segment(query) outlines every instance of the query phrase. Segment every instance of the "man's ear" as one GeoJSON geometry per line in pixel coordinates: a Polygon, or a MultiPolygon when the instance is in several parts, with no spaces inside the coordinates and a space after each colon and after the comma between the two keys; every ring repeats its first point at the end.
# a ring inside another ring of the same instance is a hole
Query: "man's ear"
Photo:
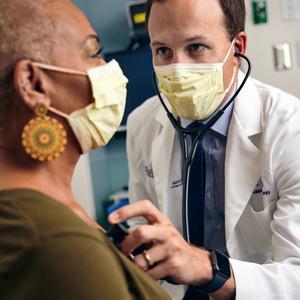
{"type": "MultiPolygon", "coordinates": [[[[238,33],[235,39],[235,45],[234,43],[235,51],[241,54],[245,54],[247,46],[247,36],[246,32],[243,31],[238,33]]],[[[240,65],[241,59],[239,57],[236,58],[239,62],[240,65]]]]}
{"type": "Polygon", "coordinates": [[[27,60],[20,60],[16,65],[14,69],[14,87],[21,100],[29,109],[34,110],[37,104],[43,104],[47,107],[49,107],[51,101],[47,95],[45,78],[42,73],[40,69],[33,65],[31,61],[27,60]]]}

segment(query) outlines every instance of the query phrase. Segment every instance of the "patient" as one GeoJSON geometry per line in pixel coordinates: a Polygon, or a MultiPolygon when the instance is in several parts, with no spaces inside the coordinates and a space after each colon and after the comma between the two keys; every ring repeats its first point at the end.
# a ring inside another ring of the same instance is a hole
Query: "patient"
{"type": "Polygon", "coordinates": [[[159,285],[136,267],[114,247],[101,230],[98,224],[92,220],[76,202],[71,190],[71,180],[75,165],[81,154],[107,144],[119,125],[124,112],[127,80],[116,62],[106,64],[99,55],[100,46],[99,39],[82,13],[67,0],[1,0],[0,7],[0,165],[0,300],[39,300],[80,299],[84,300],[105,299],[170,299],[159,285]]]}

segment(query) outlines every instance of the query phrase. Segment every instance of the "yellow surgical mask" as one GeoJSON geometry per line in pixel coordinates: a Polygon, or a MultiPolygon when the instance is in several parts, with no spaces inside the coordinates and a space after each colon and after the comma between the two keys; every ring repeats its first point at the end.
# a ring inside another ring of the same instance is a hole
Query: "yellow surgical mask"
{"type": "Polygon", "coordinates": [[[230,89],[234,81],[237,67],[235,67],[231,81],[227,88],[224,87],[223,70],[223,66],[227,60],[234,44],[234,40],[223,62],[222,63],[204,64],[196,63],[198,64],[174,64],[163,66],[154,66],[154,69],[159,82],[160,90],[167,99],[173,110],[176,115],[183,118],[193,120],[204,120],[213,114],[223,101],[226,94],[230,89]]]}
{"type": "Polygon", "coordinates": [[[117,130],[121,123],[124,114],[125,108],[127,91],[126,87],[128,80],[124,75],[118,63],[114,59],[110,63],[90,69],[85,72],[69,69],[38,63],[32,63],[36,66],[40,68],[69,74],[87,76],[90,80],[94,102],[84,108],[75,111],[68,115],[52,107],[47,108],[52,112],[67,119],[81,147],[83,154],[92,150],[98,148],[107,144],[117,130]]]}

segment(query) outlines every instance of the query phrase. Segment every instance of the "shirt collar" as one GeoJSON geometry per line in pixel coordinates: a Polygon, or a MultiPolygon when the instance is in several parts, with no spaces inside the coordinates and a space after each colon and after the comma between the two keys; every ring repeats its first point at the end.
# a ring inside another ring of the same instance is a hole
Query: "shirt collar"
{"type": "MultiPolygon", "coordinates": [[[[223,114],[211,128],[214,131],[219,133],[224,136],[227,136],[228,131],[231,118],[233,109],[233,102],[232,102],[229,107],[225,110],[223,114]]],[[[193,122],[194,122],[194,120],[184,119],[185,118],[180,118],[181,126],[185,128],[193,122]]],[[[227,100],[220,108],[222,108],[231,100],[233,96],[236,91],[237,87],[235,87],[230,95],[227,100]]],[[[213,115],[208,118],[202,121],[203,124],[205,124],[211,119],[213,115]]]]}

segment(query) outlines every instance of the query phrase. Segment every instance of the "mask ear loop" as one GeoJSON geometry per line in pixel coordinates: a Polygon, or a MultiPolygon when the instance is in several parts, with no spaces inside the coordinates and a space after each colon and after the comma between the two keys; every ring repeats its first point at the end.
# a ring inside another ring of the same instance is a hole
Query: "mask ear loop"
{"type": "Polygon", "coordinates": [[[66,119],[69,119],[69,115],[66,114],[50,106],[48,108],[49,112],[50,111],[57,115],[62,117],[66,119]]]}
{"type": "MultiPolygon", "coordinates": [[[[37,67],[42,69],[67,74],[83,76],[88,76],[86,72],[82,71],[75,70],[61,67],[54,66],[42,63],[37,62],[33,62],[32,64],[37,67]]],[[[69,117],[68,115],[50,106],[49,105],[48,110],[54,113],[59,116],[64,117],[62,118],[68,119],[69,117]]]]}
{"type": "Polygon", "coordinates": [[[235,42],[235,39],[232,40],[234,41],[232,41],[229,49],[224,60],[222,64],[223,67],[226,62],[229,56],[233,46],[235,42]]]}
{"type": "Polygon", "coordinates": [[[59,67],[46,64],[42,63],[34,62],[32,64],[37,67],[43,69],[51,71],[53,71],[68,74],[74,75],[87,76],[87,73],[84,71],[80,71],[67,68],[59,67]]]}
{"type": "Polygon", "coordinates": [[[227,94],[231,87],[234,81],[237,69],[237,66],[234,66],[234,70],[233,75],[231,81],[228,86],[226,90],[225,89],[224,94],[227,94]]]}
{"type": "Polygon", "coordinates": [[[236,50],[234,56],[237,57],[241,57],[246,60],[246,61],[248,65],[248,69],[242,82],[234,94],[231,99],[220,111],[224,112],[231,104],[238,95],[244,86],[246,82],[249,77],[252,70],[252,66],[250,61],[247,56],[246,56],[242,54],[237,51],[236,50]]]}

